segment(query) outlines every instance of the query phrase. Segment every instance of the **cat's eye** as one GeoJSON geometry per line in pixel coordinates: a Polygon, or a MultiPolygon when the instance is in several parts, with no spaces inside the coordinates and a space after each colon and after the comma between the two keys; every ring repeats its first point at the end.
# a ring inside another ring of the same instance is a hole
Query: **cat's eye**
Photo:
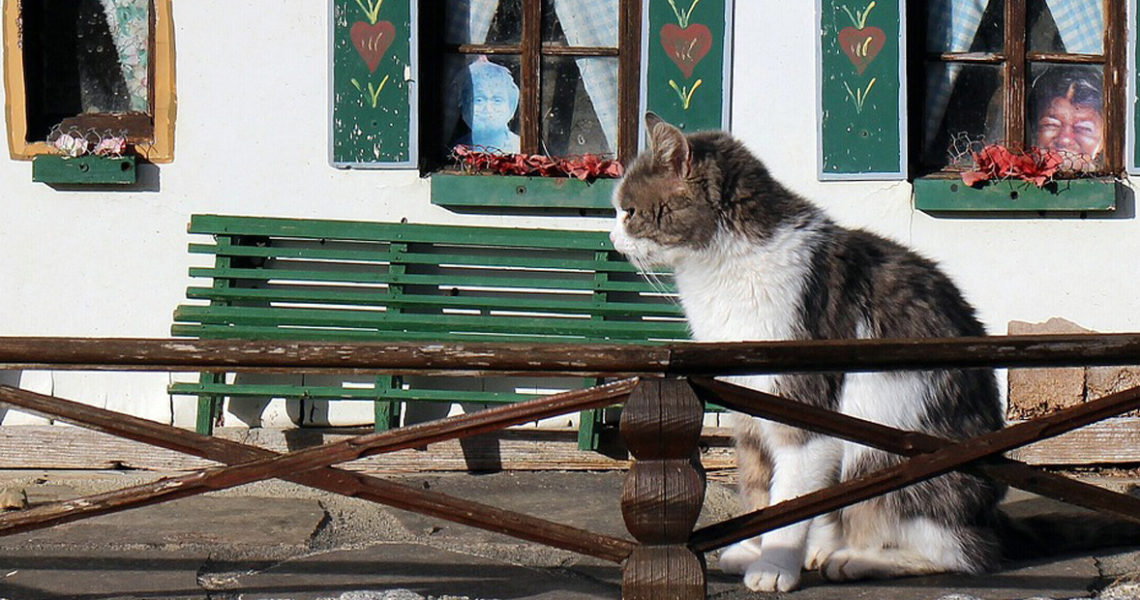
{"type": "Polygon", "coordinates": [[[635,215],[636,209],[632,207],[629,207],[624,210],[627,219],[631,218],[635,215]]]}

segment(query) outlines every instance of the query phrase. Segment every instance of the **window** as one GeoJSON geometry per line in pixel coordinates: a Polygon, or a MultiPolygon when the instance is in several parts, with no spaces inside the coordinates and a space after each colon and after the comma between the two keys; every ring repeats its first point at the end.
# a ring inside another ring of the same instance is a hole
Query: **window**
{"type": "Polygon", "coordinates": [[[1058,153],[1064,161],[1060,172],[1068,174],[1111,174],[1123,172],[1124,111],[1125,9],[1123,0],[936,0],[911,3],[911,17],[926,28],[911,46],[912,58],[910,71],[911,113],[918,118],[910,122],[912,157],[919,175],[945,169],[968,168],[972,161],[970,150],[977,151],[982,145],[997,143],[1016,151],[1034,147],[1058,153]]]}
{"type": "Polygon", "coordinates": [[[172,31],[169,0],[25,0],[5,4],[4,24],[7,98],[10,154],[16,159],[52,152],[46,141],[56,131],[125,135],[141,156],[160,163],[172,159],[173,96],[172,31]]]}
{"type": "Polygon", "coordinates": [[[596,0],[331,0],[332,77],[330,98],[331,164],[343,168],[416,168],[433,175],[432,194],[456,196],[438,203],[454,206],[460,196],[485,206],[609,208],[607,192],[588,196],[564,188],[565,181],[546,187],[548,194],[505,181],[481,183],[507,190],[502,197],[484,187],[472,191],[470,177],[459,183],[446,181],[445,172],[455,172],[450,156],[456,143],[472,144],[494,150],[563,157],[596,154],[628,161],[638,152],[640,114],[650,109],[689,131],[727,127],[728,52],[731,33],[732,0],[666,0],[658,1],[596,0]]]}
{"type": "Polygon", "coordinates": [[[433,141],[425,158],[429,165],[443,164],[455,143],[470,144],[508,153],[541,154],[551,156],[595,154],[630,158],[635,154],[640,53],[640,3],[610,0],[449,0],[424,6],[425,18],[421,35],[422,71],[432,77],[423,112],[441,117],[424,121],[423,139],[433,141]]]}
{"type": "Polygon", "coordinates": [[[1104,210],[1115,206],[1113,186],[1102,186],[1092,175],[1114,176],[1135,164],[1134,148],[1125,149],[1126,112],[1135,110],[1127,96],[1128,78],[1136,76],[1126,64],[1128,23],[1124,0],[819,0],[819,179],[914,179],[917,201],[922,189],[942,194],[937,210],[1104,210]],[[996,142],[1016,152],[1044,146],[1064,155],[1064,166],[1053,178],[1077,177],[1073,182],[1038,190],[1014,189],[1007,186],[961,186],[955,175],[972,167],[972,151],[996,142]],[[1073,201],[1088,192],[1088,198],[1077,203],[1073,201]]]}

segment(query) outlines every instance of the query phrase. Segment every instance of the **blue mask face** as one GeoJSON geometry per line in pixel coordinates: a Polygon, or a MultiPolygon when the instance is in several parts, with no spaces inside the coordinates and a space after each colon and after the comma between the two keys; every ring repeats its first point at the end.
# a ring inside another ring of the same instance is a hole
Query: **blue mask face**
{"type": "Polygon", "coordinates": [[[502,138],[511,133],[508,128],[508,123],[513,117],[517,108],[518,98],[518,89],[513,80],[508,69],[492,63],[480,61],[469,66],[470,86],[465,86],[464,94],[461,100],[462,118],[472,131],[471,143],[475,145],[494,145],[502,143],[502,138]]]}

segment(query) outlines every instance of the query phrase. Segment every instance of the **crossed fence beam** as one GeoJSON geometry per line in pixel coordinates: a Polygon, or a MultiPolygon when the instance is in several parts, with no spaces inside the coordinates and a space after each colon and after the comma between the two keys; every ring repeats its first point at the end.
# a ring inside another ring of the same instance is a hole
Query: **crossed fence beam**
{"type": "Polygon", "coordinates": [[[377,372],[464,372],[474,375],[511,372],[559,374],[634,374],[642,377],[395,430],[364,435],[333,444],[282,454],[6,386],[0,386],[0,402],[112,434],[227,464],[138,486],[0,516],[0,536],[271,478],[277,478],[432,515],[624,564],[626,597],[654,597],[660,590],[684,588],[688,598],[704,597],[704,566],[692,556],[956,470],[980,473],[1019,488],[1140,521],[1140,500],[1041,471],[996,455],[1140,407],[1139,387],[961,442],[899,430],[709,379],[718,374],[1000,366],[1037,366],[1140,363],[1140,335],[1120,334],[1102,336],[1043,336],[933,340],[865,340],[794,343],[689,344],[639,350],[601,345],[566,346],[350,344],[31,338],[0,338],[0,367],[100,370],[168,370],[218,368],[223,370],[377,372]],[[475,435],[546,417],[614,404],[629,398],[621,429],[636,460],[622,503],[627,524],[640,544],[339,469],[330,466],[369,455],[475,435]],[[704,489],[696,490],[686,466],[698,442],[702,401],[911,457],[899,465],[692,532],[704,489]],[[692,517],[665,519],[664,514],[687,513],[692,517]]]}

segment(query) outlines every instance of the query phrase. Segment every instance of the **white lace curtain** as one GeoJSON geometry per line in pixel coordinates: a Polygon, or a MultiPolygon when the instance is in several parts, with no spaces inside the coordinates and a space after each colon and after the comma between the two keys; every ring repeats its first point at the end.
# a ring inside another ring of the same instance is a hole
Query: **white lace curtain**
{"type": "MultiPolygon", "coordinates": [[[[554,8],[569,44],[573,46],[613,46],[617,40],[618,0],[554,0],[554,8]]],[[[610,149],[617,152],[618,107],[617,61],[610,58],[576,58],[576,62],[586,92],[589,96],[610,149]]],[[[449,43],[484,43],[500,0],[448,0],[444,35],[449,43]]],[[[455,73],[446,73],[449,82],[455,73]]],[[[453,122],[455,118],[448,118],[447,123],[453,122]]]]}
{"type": "Polygon", "coordinates": [[[144,112],[149,109],[148,76],[149,44],[149,0],[100,0],[112,38],[119,56],[120,67],[126,84],[129,96],[129,110],[144,112]]]}
{"type": "MultiPolygon", "coordinates": [[[[990,0],[930,0],[929,5],[929,16],[926,33],[929,47],[946,52],[968,52],[981,24],[983,14],[990,0]]],[[[1045,0],[1067,53],[1096,54],[1103,51],[1104,21],[1104,8],[1102,0],[1045,0]]],[[[925,140],[933,140],[946,111],[949,100],[961,68],[959,63],[949,63],[945,69],[929,70],[925,140]]]]}

